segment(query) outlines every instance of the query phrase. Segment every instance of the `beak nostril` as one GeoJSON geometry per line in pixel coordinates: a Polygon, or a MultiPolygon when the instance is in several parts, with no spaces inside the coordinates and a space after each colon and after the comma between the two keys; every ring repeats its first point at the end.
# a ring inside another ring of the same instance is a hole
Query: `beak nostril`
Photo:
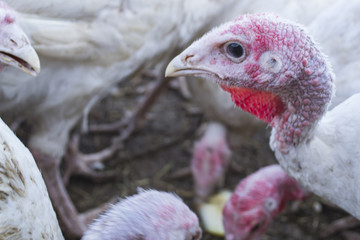
{"type": "Polygon", "coordinates": [[[186,55],[184,59],[185,62],[187,62],[189,58],[190,58],[194,57],[193,53],[192,55],[186,55]]]}
{"type": "Polygon", "coordinates": [[[11,42],[16,46],[18,46],[17,42],[15,40],[11,39],[10,38],[10,42],[11,42]]]}

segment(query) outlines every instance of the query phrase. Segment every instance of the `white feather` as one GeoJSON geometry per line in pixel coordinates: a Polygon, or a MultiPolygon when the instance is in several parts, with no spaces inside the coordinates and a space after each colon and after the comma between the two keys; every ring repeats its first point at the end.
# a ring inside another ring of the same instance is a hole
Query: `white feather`
{"type": "Polygon", "coordinates": [[[1,149],[0,154],[0,239],[10,240],[11,239],[50,239],[57,240],[64,239],[57,221],[56,216],[49,198],[48,193],[40,172],[30,152],[14,134],[4,122],[0,118],[0,145],[1,149]]]}
{"type": "Polygon", "coordinates": [[[286,171],[306,188],[328,201],[333,203],[344,209],[356,217],[360,219],[360,196],[358,187],[360,183],[360,148],[360,128],[358,122],[360,118],[360,110],[359,106],[360,98],[360,93],[352,96],[326,114],[315,129],[314,134],[297,147],[292,149],[287,155],[284,155],[274,147],[274,130],[270,140],[270,143],[280,164],[286,171]]]}

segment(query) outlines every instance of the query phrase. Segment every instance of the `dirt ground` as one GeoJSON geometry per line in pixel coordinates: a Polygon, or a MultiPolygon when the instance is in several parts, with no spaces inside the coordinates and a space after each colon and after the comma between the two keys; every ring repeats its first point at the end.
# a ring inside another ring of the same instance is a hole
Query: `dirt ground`
{"type": "MultiPolygon", "coordinates": [[[[178,170],[189,166],[193,143],[198,138],[197,131],[200,125],[206,121],[202,114],[190,114],[186,109],[193,105],[176,90],[170,88],[164,92],[148,114],[141,128],[137,131],[125,142],[122,150],[115,156],[105,162],[105,171],[115,169],[118,173],[116,179],[100,183],[94,183],[85,178],[73,177],[69,185],[68,189],[77,207],[81,212],[97,206],[115,196],[122,197],[136,193],[137,187],[176,192],[194,211],[193,196],[193,182],[191,176],[173,180],[172,174],[178,170]]],[[[324,204],[316,196],[297,204],[288,205],[286,211],[276,218],[262,239],[271,240],[288,240],[292,239],[311,240],[321,239],[322,229],[334,220],[347,215],[340,210],[331,208],[324,204]]],[[[92,111],[89,119],[90,123],[97,123],[112,122],[122,118],[134,110],[143,97],[145,91],[151,87],[155,80],[150,78],[138,78],[140,79],[122,83],[118,90],[98,104],[92,111]]],[[[263,166],[276,163],[273,154],[268,145],[269,129],[256,129],[240,147],[234,150],[233,159],[244,168],[242,172],[229,171],[226,176],[225,187],[230,190],[234,188],[239,180],[263,166]]],[[[108,146],[113,135],[99,134],[81,136],[81,150],[85,152],[93,152],[108,146]]],[[[202,239],[207,240],[223,239],[204,233],[202,239]]],[[[336,240],[344,239],[340,233],[328,239],[336,240]]]]}

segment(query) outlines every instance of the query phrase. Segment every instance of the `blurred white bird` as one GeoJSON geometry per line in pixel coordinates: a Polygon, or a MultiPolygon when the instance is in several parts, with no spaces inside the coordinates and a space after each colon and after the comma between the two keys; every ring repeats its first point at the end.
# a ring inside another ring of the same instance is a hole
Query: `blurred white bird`
{"type": "MultiPolygon", "coordinates": [[[[0,156],[0,239],[50,239],[59,240],[64,239],[61,232],[55,213],[50,201],[48,193],[40,172],[30,152],[21,142],[4,122],[0,118],[0,143],[1,147],[0,156]]],[[[35,76],[40,71],[40,64],[39,59],[28,38],[18,24],[16,13],[4,3],[0,1],[0,72],[7,66],[11,66],[31,75],[35,76]]]]}
{"type": "MultiPolygon", "coordinates": [[[[13,71],[6,71],[6,81],[1,83],[0,112],[8,119],[15,119],[21,116],[33,127],[29,138],[28,145],[42,171],[52,200],[64,232],[71,237],[81,236],[86,227],[89,215],[79,216],[66,191],[59,168],[67,146],[70,131],[81,117],[86,107],[116,83],[151,65],[166,63],[175,50],[191,40],[198,31],[213,19],[230,0],[204,0],[196,1],[186,0],[164,1],[158,0],[148,1],[144,0],[122,1],[115,0],[99,1],[88,0],[84,1],[62,1],[58,0],[40,1],[8,0],[9,5],[22,12],[20,18],[22,26],[30,38],[42,61],[42,72],[30,83],[26,77],[19,78],[19,74],[13,71]]],[[[78,152],[76,148],[72,148],[73,155],[67,157],[65,173],[67,177],[73,170],[74,173],[92,176],[102,176],[88,165],[95,161],[99,161],[114,152],[117,146],[112,147],[94,155],[86,156],[78,152]]]]}

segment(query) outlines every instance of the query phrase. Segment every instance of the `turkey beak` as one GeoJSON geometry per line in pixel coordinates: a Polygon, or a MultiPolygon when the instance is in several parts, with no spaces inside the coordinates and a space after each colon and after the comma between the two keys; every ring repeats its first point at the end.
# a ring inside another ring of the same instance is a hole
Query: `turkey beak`
{"type": "Polygon", "coordinates": [[[165,77],[174,77],[186,75],[191,75],[191,68],[188,68],[181,60],[181,54],[177,56],[168,64],[168,65],[165,72],[165,77]],[[189,74],[186,74],[187,73],[189,74]]]}
{"type": "Polygon", "coordinates": [[[30,75],[35,76],[40,72],[40,63],[39,58],[35,50],[31,45],[29,40],[24,32],[20,28],[16,23],[3,25],[0,31],[0,36],[3,36],[0,41],[0,62],[6,65],[9,65],[17,68],[30,75]]]}
{"type": "Polygon", "coordinates": [[[205,65],[207,64],[203,64],[202,61],[203,58],[200,55],[192,54],[187,48],[184,52],[174,58],[168,65],[165,72],[165,77],[171,77],[186,76],[191,75],[193,76],[212,75],[216,76],[219,79],[223,79],[223,76],[220,75],[214,72],[205,65]]]}

